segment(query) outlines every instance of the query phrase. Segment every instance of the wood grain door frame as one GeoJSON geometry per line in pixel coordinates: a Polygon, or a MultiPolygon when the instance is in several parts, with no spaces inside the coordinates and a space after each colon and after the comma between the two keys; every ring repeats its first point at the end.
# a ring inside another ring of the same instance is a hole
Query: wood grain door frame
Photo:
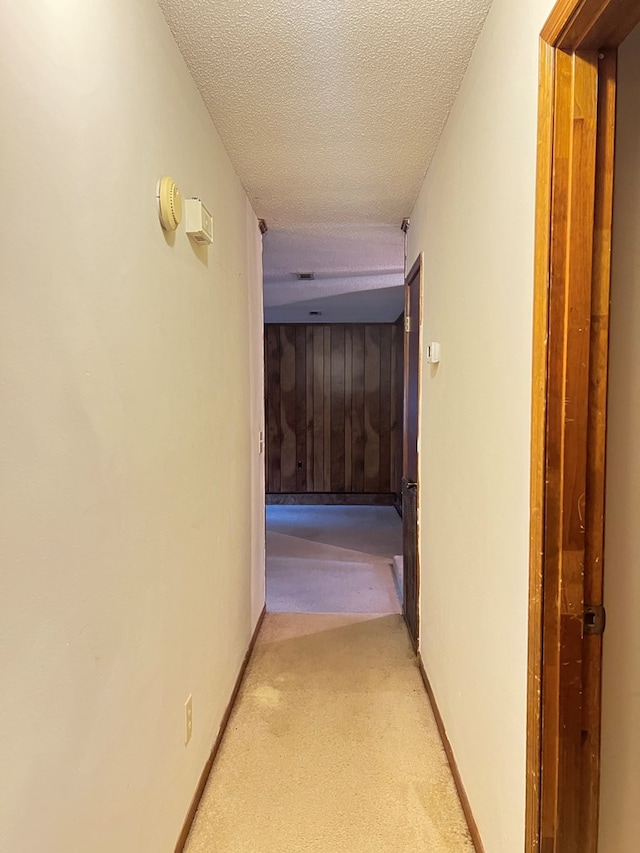
{"type": "Polygon", "coordinates": [[[404,404],[402,470],[403,516],[403,555],[405,559],[403,585],[403,610],[410,637],[416,653],[420,650],[420,605],[421,583],[420,544],[420,434],[422,395],[422,323],[424,280],[424,252],[420,253],[405,278],[404,404]],[[415,402],[415,418],[416,454],[410,453],[408,437],[410,433],[409,420],[412,407],[410,403],[410,385],[411,351],[410,334],[417,335],[417,354],[416,373],[417,395],[415,402]],[[409,529],[415,522],[415,533],[411,560],[407,560],[408,554],[409,529]],[[419,307],[415,313],[411,311],[411,286],[418,289],[417,303],[419,307]],[[408,517],[404,502],[409,484],[412,492],[411,511],[408,517]],[[413,562],[412,576],[407,575],[413,562]]]}
{"type": "Polygon", "coordinates": [[[603,564],[606,416],[617,48],[640,20],[639,0],[559,0],[541,33],[540,54],[535,261],[531,477],[529,640],[525,853],[596,853],[598,827],[602,635],[585,633],[585,607],[602,605],[604,569],[603,564]]]}

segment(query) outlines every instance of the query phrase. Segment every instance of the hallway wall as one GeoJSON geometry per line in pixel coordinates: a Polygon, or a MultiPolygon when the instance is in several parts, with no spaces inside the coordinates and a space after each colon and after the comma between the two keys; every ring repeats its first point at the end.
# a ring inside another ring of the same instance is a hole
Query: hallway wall
{"type": "Polygon", "coordinates": [[[640,532],[638,526],[640,511],[640,125],[637,106],[640,93],[640,26],[619,49],[619,72],[613,245],[605,535],[605,604],[607,612],[607,625],[603,640],[603,688],[601,778],[600,853],[640,850],[640,824],[636,813],[640,796],[640,633],[636,616],[640,599],[640,532]]]}
{"type": "Polygon", "coordinates": [[[0,424],[0,565],[0,672],[2,677],[0,783],[0,849],[9,852],[167,853],[172,850],[220,723],[264,597],[260,524],[264,524],[258,436],[262,423],[261,334],[261,241],[253,211],[154,0],[36,1],[0,5],[0,26],[5,36],[0,61],[2,219],[0,346],[2,417],[0,424]],[[215,215],[215,242],[208,252],[189,243],[182,226],[173,238],[159,227],[155,198],[157,179],[168,172],[177,180],[185,196],[200,195],[215,215]],[[193,739],[184,746],[184,702],[193,693],[193,739]]]}
{"type": "Polygon", "coordinates": [[[422,379],[420,528],[422,655],[487,853],[513,853],[524,847],[530,431],[534,213],[539,32],[554,3],[550,0],[516,4],[509,0],[494,1],[412,215],[408,239],[408,269],[422,249],[425,254],[425,289],[423,305],[423,341],[440,341],[442,362],[436,368],[425,365],[422,379]]]}

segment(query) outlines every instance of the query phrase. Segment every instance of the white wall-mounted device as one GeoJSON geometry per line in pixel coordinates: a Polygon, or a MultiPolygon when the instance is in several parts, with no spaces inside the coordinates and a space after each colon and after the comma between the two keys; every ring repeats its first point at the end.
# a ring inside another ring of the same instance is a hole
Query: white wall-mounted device
{"type": "Polygon", "coordinates": [[[179,189],[176,183],[171,177],[165,176],[159,180],[157,190],[158,211],[162,227],[166,230],[175,231],[179,224],[182,218],[182,197],[179,189]]]}
{"type": "Polygon", "coordinates": [[[196,198],[192,198],[184,200],[185,218],[185,229],[187,234],[196,242],[203,244],[209,244],[213,243],[213,218],[211,214],[200,200],[196,198]]]}
{"type": "Polygon", "coordinates": [[[436,342],[429,342],[426,347],[426,359],[427,363],[432,364],[438,364],[440,361],[440,343],[436,342]]]}

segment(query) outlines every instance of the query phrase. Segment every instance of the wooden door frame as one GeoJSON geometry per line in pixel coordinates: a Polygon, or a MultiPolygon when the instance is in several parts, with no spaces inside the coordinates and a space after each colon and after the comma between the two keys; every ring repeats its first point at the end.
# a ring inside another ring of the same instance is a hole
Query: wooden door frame
{"type": "Polygon", "coordinates": [[[597,848],[597,815],[599,799],[601,635],[584,635],[584,607],[602,604],[603,574],[606,415],[617,58],[617,48],[640,21],[639,0],[559,0],[541,33],[540,47],[535,259],[531,476],[529,632],[525,852],[530,853],[594,853],[597,848]]]}
{"type": "MultiPolygon", "coordinates": [[[[422,349],[422,325],[424,278],[424,252],[421,251],[410,269],[404,277],[405,301],[405,323],[409,313],[410,298],[409,293],[409,282],[417,277],[419,294],[418,326],[416,330],[418,334],[417,397],[417,422],[416,429],[417,439],[416,462],[416,517],[417,521],[415,562],[416,566],[416,634],[414,646],[417,655],[420,651],[421,633],[420,604],[421,586],[420,539],[420,524],[419,520],[420,504],[420,431],[422,411],[422,362],[423,358],[422,349]]],[[[402,467],[402,478],[404,482],[407,465],[406,459],[407,451],[407,441],[408,383],[410,350],[407,334],[407,328],[405,324],[404,361],[403,438],[402,467]]],[[[403,571],[403,591],[405,582],[403,571]]]]}

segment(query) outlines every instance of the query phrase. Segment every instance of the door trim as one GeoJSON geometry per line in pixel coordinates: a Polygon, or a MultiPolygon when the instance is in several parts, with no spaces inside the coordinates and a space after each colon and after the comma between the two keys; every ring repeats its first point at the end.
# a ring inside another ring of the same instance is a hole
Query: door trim
{"type": "Polygon", "coordinates": [[[525,853],[594,853],[597,849],[597,813],[599,798],[600,696],[601,636],[583,637],[583,606],[602,603],[606,416],[611,242],[615,127],[616,49],[640,21],[638,0],[559,0],[541,33],[536,206],[531,463],[529,635],[525,853]]]}
{"type": "MultiPolygon", "coordinates": [[[[420,451],[422,408],[422,328],[424,277],[424,253],[420,252],[405,278],[405,319],[409,309],[409,282],[416,278],[418,279],[419,296],[418,329],[417,402],[417,424],[416,428],[417,438],[416,465],[416,551],[415,558],[416,618],[416,636],[414,637],[408,624],[409,633],[417,655],[419,653],[421,640],[420,600],[421,596],[421,574],[420,551],[421,540],[420,519],[420,490],[421,486],[420,467],[420,451]]],[[[405,332],[404,359],[405,364],[404,377],[403,456],[402,461],[402,493],[404,496],[407,468],[407,442],[408,383],[410,350],[405,332]]],[[[405,598],[403,593],[403,613],[406,622],[405,598]]],[[[406,578],[403,578],[403,591],[405,588],[406,578]]],[[[403,540],[403,554],[405,552],[403,540]]]]}

